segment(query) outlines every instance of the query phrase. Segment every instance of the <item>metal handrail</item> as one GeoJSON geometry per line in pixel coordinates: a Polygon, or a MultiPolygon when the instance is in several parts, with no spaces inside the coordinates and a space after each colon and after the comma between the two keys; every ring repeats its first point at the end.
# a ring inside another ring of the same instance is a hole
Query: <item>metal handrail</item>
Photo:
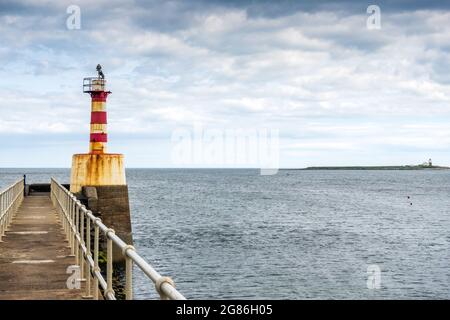
{"type": "Polygon", "coordinates": [[[99,288],[102,289],[104,297],[109,300],[117,300],[112,285],[113,263],[112,251],[114,243],[119,248],[125,260],[125,295],[127,300],[133,299],[132,284],[132,276],[133,264],[136,264],[139,268],[153,283],[162,300],[185,300],[186,298],[175,289],[175,284],[171,278],[162,276],[138,254],[133,246],[127,244],[115,234],[114,230],[108,227],[102,223],[100,218],[94,216],[92,212],[85,207],[73,194],[53,178],[51,180],[51,198],[53,203],[58,210],[62,224],[71,248],[71,254],[75,256],[77,265],[80,266],[81,278],[86,281],[86,297],[99,298],[99,288]],[[99,238],[100,232],[105,235],[107,243],[107,260],[106,281],[101,273],[98,260],[99,254],[99,238]],[[91,246],[92,235],[91,233],[91,225],[94,229],[94,248],[92,253],[91,246]],[[92,280],[94,281],[92,297],[92,280]]]}
{"type": "Polygon", "coordinates": [[[0,242],[2,242],[2,238],[5,234],[5,232],[11,223],[14,215],[22,202],[24,197],[24,178],[11,185],[4,190],[0,192],[0,242]]]}

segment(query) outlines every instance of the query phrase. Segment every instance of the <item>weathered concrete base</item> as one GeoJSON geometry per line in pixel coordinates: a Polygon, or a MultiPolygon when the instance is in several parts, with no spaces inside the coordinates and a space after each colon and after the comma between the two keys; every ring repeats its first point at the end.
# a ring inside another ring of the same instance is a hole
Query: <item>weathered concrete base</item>
{"type": "MultiPolygon", "coordinates": [[[[109,227],[115,230],[117,236],[119,236],[125,243],[132,245],[133,243],[131,222],[129,202],[128,191],[128,186],[124,185],[125,186],[83,186],[82,193],[87,200],[87,206],[93,213],[95,215],[102,219],[102,222],[109,227]]],[[[124,261],[122,254],[117,248],[114,248],[113,253],[113,259],[116,264],[124,261]]],[[[101,245],[102,249],[106,252],[106,241],[102,238],[101,245]]]]}
{"type": "Polygon", "coordinates": [[[73,193],[79,193],[83,186],[105,186],[112,185],[116,186],[119,185],[124,186],[126,183],[125,171],[122,154],[73,154],[72,164],[70,190],[73,193]]]}

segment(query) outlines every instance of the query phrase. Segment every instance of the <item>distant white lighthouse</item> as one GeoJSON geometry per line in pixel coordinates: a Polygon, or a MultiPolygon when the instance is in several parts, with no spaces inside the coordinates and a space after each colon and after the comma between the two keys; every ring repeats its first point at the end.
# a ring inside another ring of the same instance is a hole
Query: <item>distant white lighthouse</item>
{"type": "Polygon", "coordinates": [[[432,167],[432,161],[431,157],[428,161],[428,166],[431,167],[432,167]]]}

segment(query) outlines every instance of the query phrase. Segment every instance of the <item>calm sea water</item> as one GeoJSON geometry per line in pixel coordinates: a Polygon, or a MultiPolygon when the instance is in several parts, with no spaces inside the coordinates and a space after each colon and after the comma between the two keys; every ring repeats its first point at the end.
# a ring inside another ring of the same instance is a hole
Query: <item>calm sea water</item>
{"type": "MultiPolygon", "coordinates": [[[[131,169],[126,171],[130,192],[135,247],[160,273],[173,277],[180,292],[193,299],[342,299],[429,298],[450,299],[450,171],[281,171],[275,176],[260,176],[258,170],[199,170],[131,169]],[[367,267],[376,264],[381,270],[381,289],[367,289],[367,267]]],[[[29,182],[48,182],[51,175],[63,182],[69,182],[69,169],[0,169],[0,186],[5,187],[26,172],[29,182]]],[[[156,298],[153,287],[136,268],[135,273],[135,298],[156,298]]]]}

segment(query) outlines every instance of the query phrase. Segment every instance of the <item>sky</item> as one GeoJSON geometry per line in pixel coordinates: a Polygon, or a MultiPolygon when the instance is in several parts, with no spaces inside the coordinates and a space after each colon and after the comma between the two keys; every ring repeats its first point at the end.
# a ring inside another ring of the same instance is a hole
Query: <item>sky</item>
{"type": "MultiPolygon", "coordinates": [[[[126,167],[259,167],[245,160],[223,163],[219,157],[208,162],[204,153],[194,161],[198,149],[183,149],[194,154],[180,160],[174,153],[186,137],[197,137],[204,148],[221,146],[219,138],[229,133],[233,138],[256,132],[258,141],[264,141],[264,130],[276,133],[275,143],[279,167],[301,167],[325,165],[394,165],[422,163],[430,158],[438,165],[450,165],[450,2],[436,1],[224,1],[58,0],[0,0],[0,167],[70,167],[72,154],[88,152],[90,109],[90,96],[82,92],[82,78],[96,75],[95,68],[98,63],[102,65],[111,94],[108,100],[108,151],[125,154],[126,167]],[[373,14],[366,10],[370,4],[380,8],[379,29],[368,28],[367,21],[373,14]],[[181,141],[176,134],[180,132],[189,133],[181,141]],[[72,11],[74,4],[80,11],[72,11]]],[[[237,148],[231,148],[229,153],[241,153],[237,148]]]]}

